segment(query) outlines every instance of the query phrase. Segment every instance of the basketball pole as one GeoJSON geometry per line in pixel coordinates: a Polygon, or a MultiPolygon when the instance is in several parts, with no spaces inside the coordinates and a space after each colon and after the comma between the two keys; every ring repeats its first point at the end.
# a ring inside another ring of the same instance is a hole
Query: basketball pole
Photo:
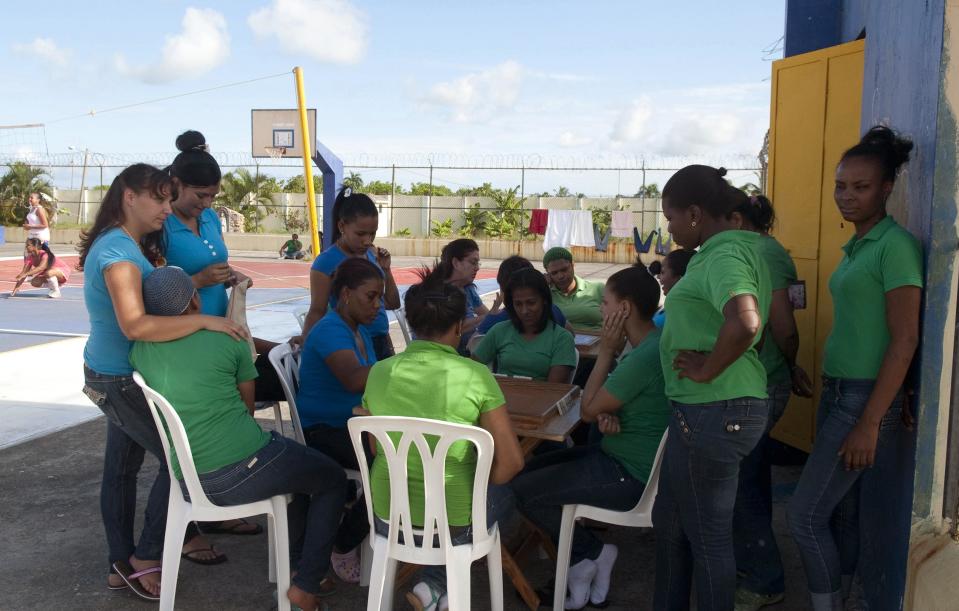
{"type": "Polygon", "coordinates": [[[303,146],[302,153],[307,200],[311,230],[312,249],[314,258],[320,255],[319,229],[316,211],[316,198],[313,180],[312,165],[312,144],[310,140],[310,135],[303,82],[303,75],[302,68],[297,66],[294,70],[296,84],[298,109],[299,113],[303,146]]]}

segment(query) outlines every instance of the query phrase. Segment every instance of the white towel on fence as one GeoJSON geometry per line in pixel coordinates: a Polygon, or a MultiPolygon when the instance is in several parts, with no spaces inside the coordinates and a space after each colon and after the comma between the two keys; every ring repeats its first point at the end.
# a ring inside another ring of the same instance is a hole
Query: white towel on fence
{"type": "Polygon", "coordinates": [[[572,239],[573,211],[565,210],[557,210],[549,209],[548,215],[547,225],[543,243],[543,248],[544,252],[551,248],[559,246],[564,247],[569,247],[572,243],[572,239]]]}
{"type": "Polygon", "coordinates": [[[570,241],[572,246],[591,247],[595,247],[595,235],[593,230],[592,213],[588,211],[577,210],[579,211],[572,211],[571,236],[570,241]]]}
{"type": "Polygon", "coordinates": [[[632,228],[633,230],[632,212],[628,211],[613,211],[611,223],[611,237],[620,238],[629,238],[633,237],[632,228]]]}

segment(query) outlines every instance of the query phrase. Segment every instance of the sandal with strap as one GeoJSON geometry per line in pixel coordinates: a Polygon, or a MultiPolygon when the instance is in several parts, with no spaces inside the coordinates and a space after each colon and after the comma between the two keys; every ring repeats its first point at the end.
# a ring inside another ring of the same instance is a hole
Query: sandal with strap
{"type": "Polygon", "coordinates": [[[135,571],[127,561],[115,561],[112,566],[117,575],[119,575],[129,589],[142,599],[153,602],[157,602],[161,599],[159,595],[155,595],[146,590],[140,582],[139,578],[148,574],[161,572],[162,568],[159,566],[149,568],[139,571],[135,571]]]}

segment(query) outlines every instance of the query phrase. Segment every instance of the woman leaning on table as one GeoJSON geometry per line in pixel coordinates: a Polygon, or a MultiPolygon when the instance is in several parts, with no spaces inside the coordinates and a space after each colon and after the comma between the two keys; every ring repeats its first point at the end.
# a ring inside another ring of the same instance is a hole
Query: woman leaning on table
{"type": "Polygon", "coordinates": [[[895,495],[896,483],[887,476],[894,470],[897,454],[895,441],[902,431],[903,384],[918,344],[923,265],[920,243],[888,214],[885,206],[901,166],[908,160],[913,144],[884,126],[875,126],[857,144],[845,152],[836,170],[834,199],[844,220],[855,225],[855,234],[843,247],[844,255],[828,283],[834,306],[834,325],[824,348],[823,389],[818,410],[816,442],[788,507],[790,530],[799,547],[815,611],[841,609],[858,554],[846,537],[837,542],[830,528],[830,519],[838,505],[852,509],[853,532],[881,511],[888,511],[889,498],[880,498],[876,491],[889,491],[881,496],[895,495]],[[873,492],[860,496],[857,487],[873,492]]]}
{"type": "MultiPolygon", "coordinates": [[[[159,568],[164,540],[170,479],[158,432],[140,387],[133,381],[129,355],[133,340],[164,342],[184,337],[202,329],[227,333],[236,338],[245,337],[245,330],[225,318],[205,315],[162,317],[146,315],[142,295],[142,281],[163,261],[160,252],[164,222],[171,212],[171,201],[177,192],[169,174],[147,164],[137,164],[124,169],[112,183],[103,200],[92,227],[81,235],[79,269],[84,271],[84,300],[90,319],[90,334],[84,349],[85,393],[108,418],[100,503],[109,552],[110,573],[108,579],[109,589],[129,588],[142,598],[158,601],[160,584],[159,568]],[[137,478],[146,451],[151,452],[161,464],[148,498],[140,540],[134,542],[137,478]]],[[[203,554],[214,554],[205,564],[224,561],[226,556],[217,556],[209,544],[191,525],[183,553],[194,560],[207,560],[203,554]]]]}
{"type": "Polygon", "coordinates": [[[732,537],[732,522],[740,461],[753,449],[765,429],[767,417],[766,375],[756,350],[769,309],[771,294],[768,270],[757,249],[758,233],[737,230],[735,189],[724,180],[725,169],[693,164],[680,170],[665,184],[662,208],[674,241],[685,249],[700,249],[689,263],[685,276],[674,285],[666,300],[667,317],[659,347],[667,397],[673,405],[659,489],[652,516],[657,542],[657,569],[654,609],[688,609],[694,579],[699,611],[732,610],[736,585],[736,570],[732,537]]]}

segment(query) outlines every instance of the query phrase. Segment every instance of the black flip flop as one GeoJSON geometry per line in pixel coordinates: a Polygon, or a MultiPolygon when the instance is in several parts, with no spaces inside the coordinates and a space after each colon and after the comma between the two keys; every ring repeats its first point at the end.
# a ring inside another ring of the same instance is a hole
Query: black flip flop
{"type": "Polygon", "coordinates": [[[159,572],[162,570],[160,566],[153,567],[140,571],[134,571],[131,565],[126,561],[115,561],[112,566],[117,575],[119,575],[129,589],[142,599],[153,602],[157,602],[161,599],[159,595],[154,595],[145,589],[139,581],[139,577],[149,574],[159,572]]]}
{"type": "Polygon", "coordinates": [[[215,526],[207,526],[202,524],[198,527],[203,534],[221,534],[241,536],[251,536],[258,535],[263,533],[263,528],[260,524],[252,523],[240,517],[240,523],[230,527],[223,527],[222,522],[215,526]],[[238,530],[238,528],[255,525],[255,529],[245,530],[238,530]]]}
{"type": "Polygon", "coordinates": [[[225,554],[218,552],[212,545],[208,547],[195,549],[188,552],[182,552],[180,557],[197,564],[209,566],[222,564],[228,560],[227,556],[225,554]],[[211,552],[216,556],[212,559],[198,558],[194,557],[195,554],[203,553],[206,552],[211,552]]]}

